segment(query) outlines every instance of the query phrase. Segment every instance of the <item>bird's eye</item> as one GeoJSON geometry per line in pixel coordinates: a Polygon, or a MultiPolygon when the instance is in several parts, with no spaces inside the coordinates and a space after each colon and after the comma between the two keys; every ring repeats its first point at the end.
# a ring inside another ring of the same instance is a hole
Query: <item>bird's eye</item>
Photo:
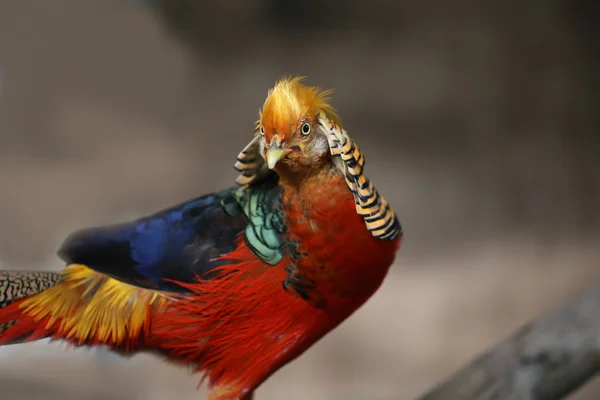
{"type": "Polygon", "coordinates": [[[261,126],[260,129],[260,134],[263,135],[265,134],[265,131],[263,126],[261,126]]]}
{"type": "Polygon", "coordinates": [[[301,128],[301,131],[302,135],[306,136],[307,135],[310,133],[311,127],[309,123],[304,123],[301,128]]]}

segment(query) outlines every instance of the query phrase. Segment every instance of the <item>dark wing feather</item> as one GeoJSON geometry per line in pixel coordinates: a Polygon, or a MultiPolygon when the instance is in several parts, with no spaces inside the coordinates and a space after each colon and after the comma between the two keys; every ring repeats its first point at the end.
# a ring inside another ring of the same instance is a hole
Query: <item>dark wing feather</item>
{"type": "Polygon", "coordinates": [[[57,254],[68,263],[83,264],[95,270],[125,282],[148,288],[168,290],[181,290],[179,286],[175,287],[164,279],[190,282],[196,274],[204,276],[219,263],[211,259],[235,250],[235,240],[248,223],[243,214],[230,215],[220,202],[227,199],[233,190],[229,190],[194,199],[146,217],[116,225],[87,228],[73,233],[67,238],[57,254]]]}
{"type": "Polygon", "coordinates": [[[167,281],[172,280],[188,283],[193,281],[196,276],[211,278],[211,270],[225,262],[213,259],[235,250],[238,236],[243,233],[245,241],[258,257],[270,263],[280,258],[283,251],[280,193],[275,181],[271,179],[241,191],[237,187],[203,196],[139,219],[121,224],[89,228],[74,232],[67,238],[58,252],[59,256],[69,264],[81,264],[119,280],[145,288],[179,291],[183,290],[180,286],[167,281]]]}

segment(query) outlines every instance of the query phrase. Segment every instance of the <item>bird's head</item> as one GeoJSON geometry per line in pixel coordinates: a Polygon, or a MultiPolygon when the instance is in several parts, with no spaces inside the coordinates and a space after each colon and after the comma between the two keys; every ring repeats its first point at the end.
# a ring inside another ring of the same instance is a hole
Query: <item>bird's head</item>
{"type": "Polygon", "coordinates": [[[302,82],[304,77],[280,79],[269,92],[262,108],[259,112],[259,121],[257,121],[257,130],[260,137],[260,152],[270,169],[274,169],[281,175],[304,173],[318,168],[327,162],[331,157],[327,138],[321,129],[318,119],[318,114],[321,110],[333,121],[339,124],[339,119],[332,107],[328,102],[331,90],[322,91],[319,87],[306,86],[302,82]]]}

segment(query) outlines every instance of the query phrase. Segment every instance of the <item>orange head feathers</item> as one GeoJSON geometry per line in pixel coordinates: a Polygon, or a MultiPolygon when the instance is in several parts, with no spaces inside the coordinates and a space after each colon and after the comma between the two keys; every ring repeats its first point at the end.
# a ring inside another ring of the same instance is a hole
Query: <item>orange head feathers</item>
{"type": "Polygon", "coordinates": [[[265,159],[269,168],[276,169],[280,176],[301,172],[306,172],[307,169],[313,169],[323,164],[330,156],[329,148],[326,136],[320,132],[318,121],[318,114],[321,110],[333,121],[339,124],[339,119],[329,101],[332,90],[322,90],[318,87],[307,86],[302,83],[305,77],[281,78],[269,92],[262,108],[259,113],[260,118],[257,124],[257,129],[261,136],[261,153],[265,159]]]}

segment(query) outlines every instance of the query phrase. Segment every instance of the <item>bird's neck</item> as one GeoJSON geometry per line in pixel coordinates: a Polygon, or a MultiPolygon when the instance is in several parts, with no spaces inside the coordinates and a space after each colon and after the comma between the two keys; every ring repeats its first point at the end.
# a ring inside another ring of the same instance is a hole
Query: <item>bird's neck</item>
{"type": "Polygon", "coordinates": [[[309,186],[322,181],[333,174],[339,174],[339,170],[335,166],[330,155],[315,157],[308,162],[302,165],[288,163],[284,162],[278,163],[275,170],[279,177],[279,185],[284,188],[296,188],[305,186],[309,186]]]}
{"type": "Polygon", "coordinates": [[[288,227],[291,232],[295,232],[301,236],[305,235],[320,234],[337,229],[338,221],[349,219],[355,219],[356,213],[353,196],[345,182],[344,175],[332,164],[311,171],[300,178],[294,177],[290,179],[289,175],[280,176],[279,184],[283,190],[282,197],[282,202],[288,218],[288,227]]]}
{"type": "Polygon", "coordinates": [[[294,198],[303,199],[305,202],[325,194],[338,191],[342,188],[343,176],[333,163],[327,163],[311,168],[307,168],[300,171],[278,171],[279,177],[279,186],[283,189],[284,199],[290,200],[294,198]]]}

